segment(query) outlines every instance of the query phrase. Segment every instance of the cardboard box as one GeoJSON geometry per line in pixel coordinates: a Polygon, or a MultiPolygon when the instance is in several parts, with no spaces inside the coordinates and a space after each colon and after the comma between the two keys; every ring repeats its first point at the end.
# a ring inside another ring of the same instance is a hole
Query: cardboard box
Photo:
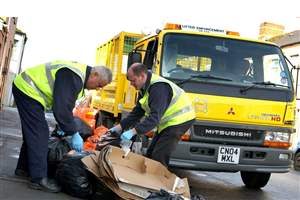
{"type": "Polygon", "coordinates": [[[186,198],[190,198],[190,193],[187,179],[181,179],[171,172],[164,166],[160,163],[151,159],[145,157],[141,155],[130,152],[125,158],[124,153],[119,147],[108,146],[100,151],[98,151],[93,155],[88,156],[82,159],[82,161],[93,174],[102,182],[113,191],[122,198],[127,199],[143,199],[150,195],[149,191],[158,191],[162,189],[180,194],[186,198]]]}

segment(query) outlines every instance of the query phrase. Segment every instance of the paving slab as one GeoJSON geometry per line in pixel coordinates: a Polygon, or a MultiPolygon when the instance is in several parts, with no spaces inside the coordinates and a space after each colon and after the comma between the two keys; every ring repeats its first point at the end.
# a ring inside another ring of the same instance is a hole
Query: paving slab
{"type": "MultiPolygon", "coordinates": [[[[75,198],[62,192],[58,193],[49,193],[37,190],[30,189],[28,186],[28,180],[19,178],[14,175],[14,171],[17,161],[22,141],[21,128],[18,113],[16,108],[12,108],[4,107],[4,109],[0,111],[0,199],[11,200],[20,200],[18,199],[27,200],[54,200],[77,200],[80,198],[75,198]]],[[[46,115],[47,119],[54,123],[51,114],[46,115]]]]}

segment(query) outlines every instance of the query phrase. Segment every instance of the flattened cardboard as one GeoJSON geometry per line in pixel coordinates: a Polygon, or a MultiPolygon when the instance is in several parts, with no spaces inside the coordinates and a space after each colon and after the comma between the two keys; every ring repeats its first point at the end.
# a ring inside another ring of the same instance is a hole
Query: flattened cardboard
{"type": "Polygon", "coordinates": [[[108,162],[109,162],[107,157],[110,151],[110,147],[107,147],[105,153],[103,154],[103,158],[102,162],[104,162],[103,165],[106,172],[110,177],[116,181],[117,181],[117,177],[115,177],[110,166],[108,162]]]}
{"type": "MultiPolygon", "coordinates": [[[[165,166],[158,162],[137,154],[130,152],[127,157],[123,158],[124,152],[119,147],[108,146],[103,149],[94,155],[90,155],[83,158],[82,161],[87,167],[103,184],[114,192],[120,197],[127,200],[140,200],[146,194],[146,190],[158,191],[161,189],[171,192],[177,176],[169,171],[165,166]]],[[[190,193],[187,179],[180,179],[184,182],[183,187],[174,189],[176,193],[181,194],[186,198],[190,198],[190,193]]]]}
{"type": "Polygon", "coordinates": [[[109,177],[104,177],[103,175],[101,178],[97,172],[98,167],[95,163],[91,157],[94,155],[90,155],[83,158],[82,157],[82,162],[87,166],[89,171],[93,173],[104,185],[110,189],[115,193],[121,198],[127,200],[141,200],[144,198],[141,198],[135,195],[122,190],[123,189],[120,189],[116,181],[109,177]]]}
{"type": "Polygon", "coordinates": [[[148,197],[152,193],[148,192],[151,191],[147,188],[142,187],[120,182],[118,182],[118,185],[121,190],[122,188],[122,190],[135,195],[144,199],[148,197]]]}
{"type": "Polygon", "coordinates": [[[104,148],[99,155],[98,160],[98,164],[99,170],[102,176],[103,177],[107,177],[115,179],[113,178],[115,177],[111,176],[111,172],[110,171],[107,167],[106,161],[105,159],[105,155],[107,152],[107,148],[104,148]]]}
{"type": "Polygon", "coordinates": [[[111,179],[105,178],[101,180],[104,184],[120,197],[123,199],[128,200],[141,200],[144,198],[139,197],[134,194],[130,193],[119,188],[118,184],[114,181],[111,179]]]}
{"type": "Polygon", "coordinates": [[[186,178],[184,178],[182,179],[184,183],[185,183],[183,188],[176,188],[175,192],[179,194],[183,194],[181,195],[184,196],[184,197],[189,199],[191,198],[190,193],[189,185],[188,183],[188,179],[186,178]]]}
{"type": "Polygon", "coordinates": [[[98,178],[100,178],[100,173],[98,169],[98,163],[96,163],[92,157],[96,155],[88,155],[90,156],[86,156],[81,159],[82,162],[84,163],[88,170],[98,178]]]}
{"type": "MultiPolygon", "coordinates": [[[[169,171],[168,172],[167,168],[158,162],[140,155],[130,152],[126,158],[123,158],[124,152],[120,148],[116,147],[111,147],[111,150],[108,155],[108,162],[112,170],[114,175],[118,181],[155,190],[159,191],[161,189],[168,191],[172,191],[175,180],[177,176],[169,171]]],[[[176,188],[175,192],[179,194],[185,194],[184,197],[190,197],[188,187],[187,181],[183,188],[176,188]]]]}

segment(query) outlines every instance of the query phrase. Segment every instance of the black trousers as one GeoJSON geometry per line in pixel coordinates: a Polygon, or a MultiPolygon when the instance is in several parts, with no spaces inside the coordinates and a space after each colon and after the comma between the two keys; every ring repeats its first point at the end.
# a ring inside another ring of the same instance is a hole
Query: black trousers
{"type": "Polygon", "coordinates": [[[44,109],[42,105],[37,101],[31,98],[25,94],[21,91],[13,84],[12,90],[19,114],[21,122],[22,130],[23,141],[16,169],[22,169],[28,172],[33,181],[47,176],[47,162],[48,146],[49,130],[47,122],[45,118],[44,109]]]}
{"type": "Polygon", "coordinates": [[[161,162],[164,166],[168,167],[170,157],[171,153],[175,150],[180,138],[192,125],[194,121],[193,119],[182,124],[177,125],[168,127],[158,134],[155,134],[149,147],[147,151],[147,157],[148,157],[155,160],[161,162]]]}

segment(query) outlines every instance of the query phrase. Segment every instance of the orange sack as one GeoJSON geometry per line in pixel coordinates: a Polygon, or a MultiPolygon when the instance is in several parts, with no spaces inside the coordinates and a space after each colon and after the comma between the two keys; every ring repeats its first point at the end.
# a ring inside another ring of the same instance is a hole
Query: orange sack
{"type": "Polygon", "coordinates": [[[110,130],[104,126],[100,126],[95,129],[94,128],[93,135],[89,137],[88,137],[84,143],[83,148],[86,151],[91,151],[96,150],[97,145],[100,140],[100,137],[110,130]]]}

